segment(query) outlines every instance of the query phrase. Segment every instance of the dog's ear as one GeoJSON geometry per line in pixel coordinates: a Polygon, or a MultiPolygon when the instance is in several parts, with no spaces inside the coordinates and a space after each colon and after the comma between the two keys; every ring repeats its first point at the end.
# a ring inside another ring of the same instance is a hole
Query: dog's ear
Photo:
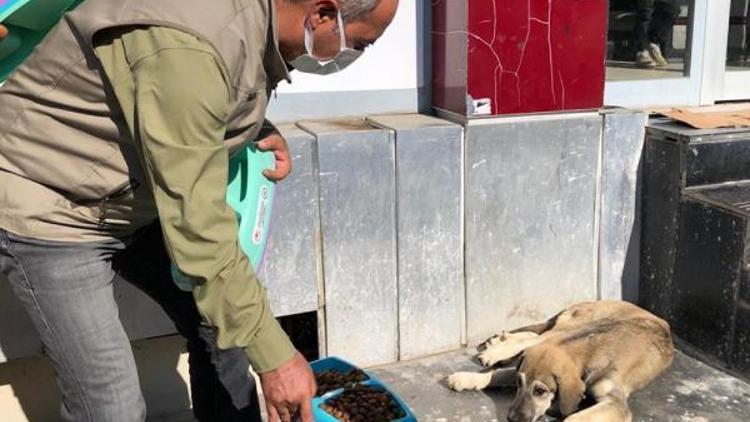
{"type": "Polygon", "coordinates": [[[585,395],[586,386],[581,377],[580,372],[572,361],[568,361],[559,368],[554,375],[557,386],[558,400],[560,411],[563,416],[567,416],[577,411],[579,406],[585,395]]]}

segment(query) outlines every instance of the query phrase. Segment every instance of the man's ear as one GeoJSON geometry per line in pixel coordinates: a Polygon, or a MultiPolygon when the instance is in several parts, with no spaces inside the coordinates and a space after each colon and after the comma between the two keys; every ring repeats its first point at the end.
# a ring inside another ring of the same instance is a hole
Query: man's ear
{"type": "Polygon", "coordinates": [[[339,6],[337,2],[333,0],[314,0],[313,7],[311,15],[313,30],[319,25],[330,21],[335,22],[337,21],[337,15],[339,8],[339,6]]]}
{"type": "Polygon", "coordinates": [[[579,406],[585,395],[586,386],[581,377],[581,369],[576,366],[569,356],[560,357],[558,361],[558,367],[554,374],[555,381],[557,384],[557,388],[559,407],[563,416],[567,416],[577,411],[579,406]]]}

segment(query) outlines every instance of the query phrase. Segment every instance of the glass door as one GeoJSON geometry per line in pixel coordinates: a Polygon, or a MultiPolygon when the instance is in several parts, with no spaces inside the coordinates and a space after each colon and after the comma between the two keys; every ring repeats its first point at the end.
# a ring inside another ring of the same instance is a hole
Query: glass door
{"type": "Polygon", "coordinates": [[[750,0],[731,0],[729,7],[728,31],[723,89],[720,96],[715,100],[750,100],[750,0]]]}
{"type": "Polygon", "coordinates": [[[707,22],[710,8],[716,0],[610,0],[607,54],[607,80],[605,90],[605,104],[609,105],[638,108],[683,105],[697,105],[701,103],[701,90],[704,77],[703,56],[706,48],[707,22]]]}

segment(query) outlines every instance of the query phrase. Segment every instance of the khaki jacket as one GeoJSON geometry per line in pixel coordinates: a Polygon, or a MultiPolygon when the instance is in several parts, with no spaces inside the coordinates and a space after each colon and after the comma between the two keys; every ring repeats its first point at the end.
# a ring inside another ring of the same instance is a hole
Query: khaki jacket
{"type": "Polygon", "coordinates": [[[92,241],[129,234],[157,218],[153,199],[145,184],[133,140],[128,130],[127,119],[112,102],[116,101],[95,55],[94,44],[97,35],[113,28],[152,25],[171,27],[194,35],[215,48],[231,86],[231,109],[226,139],[229,150],[233,151],[257,136],[263,123],[270,93],[281,80],[288,78],[286,65],[278,50],[271,2],[267,0],[239,0],[208,3],[202,0],[88,0],[63,19],[24,64],[19,67],[0,90],[0,227],[21,235],[47,240],[92,241]]]}
{"type": "Polygon", "coordinates": [[[217,328],[219,347],[244,347],[256,371],[271,371],[292,357],[294,348],[273,317],[264,290],[236,242],[236,220],[211,207],[223,201],[227,155],[257,137],[263,127],[269,93],[281,79],[288,78],[286,65],[278,50],[272,4],[270,0],[245,0],[212,2],[208,11],[203,0],[88,0],[66,17],[0,90],[0,228],[31,238],[65,241],[92,241],[129,234],[161,217],[168,251],[174,262],[197,283],[193,295],[205,322],[217,328]],[[204,126],[201,122],[185,121],[183,126],[159,133],[163,139],[177,142],[167,149],[149,139],[140,122],[150,121],[148,131],[172,126],[180,119],[174,114],[165,117],[159,104],[136,104],[136,82],[133,78],[139,55],[178,52],[170,61],[181,65],[148,73],[179,76],[180,88],[191,89],[185,75],[194,75],[202,98],[225,96],[213,117],[221,116],[221,130],[202,142],[216,141],[218,148],[202,144],[180,149],[178,143],[191,141],[192,129],[204,126]],[[191,52],[205,52],[206,62],[219,64],[214,80],[202,80],[198,71],[189,74],[191,52]],[[142,168],[144,158],[148,163],[148,173],[142,168]],[[173,201],[176,195],[189,201],[173,201]]]}

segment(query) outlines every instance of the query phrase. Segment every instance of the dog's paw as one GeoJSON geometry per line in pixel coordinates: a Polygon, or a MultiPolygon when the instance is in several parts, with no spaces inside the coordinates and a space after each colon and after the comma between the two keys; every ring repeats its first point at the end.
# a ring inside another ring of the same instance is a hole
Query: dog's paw
{"type": "Polygon", "coordinates": [[[487,349],[483,352],[479,354],[477,358],[481,365],[485,367],[490,367],[501,361],[505,358],[503,354],[499,353],[495,345],[495,348],[491,347],[487,349]]]}
{"type": "MultiPolygon", "coordinates": [[[[446,382],[449,388],[455,391],[474,390],[480,390],[486,388],[489,382],[487,374],[481,373],[461,372],[457,372],[447,377],[446,382]]],[[[491,374],[489,378],[491,380],[491,374]]]]}
{"type": "Polygon", "coordinates": [[[491,337],[487,339],[478,346],[478,350],[482,351],[487,349],[492,346],[499,344],[507,339],[507,333],[504,331],[491,337]]]}

